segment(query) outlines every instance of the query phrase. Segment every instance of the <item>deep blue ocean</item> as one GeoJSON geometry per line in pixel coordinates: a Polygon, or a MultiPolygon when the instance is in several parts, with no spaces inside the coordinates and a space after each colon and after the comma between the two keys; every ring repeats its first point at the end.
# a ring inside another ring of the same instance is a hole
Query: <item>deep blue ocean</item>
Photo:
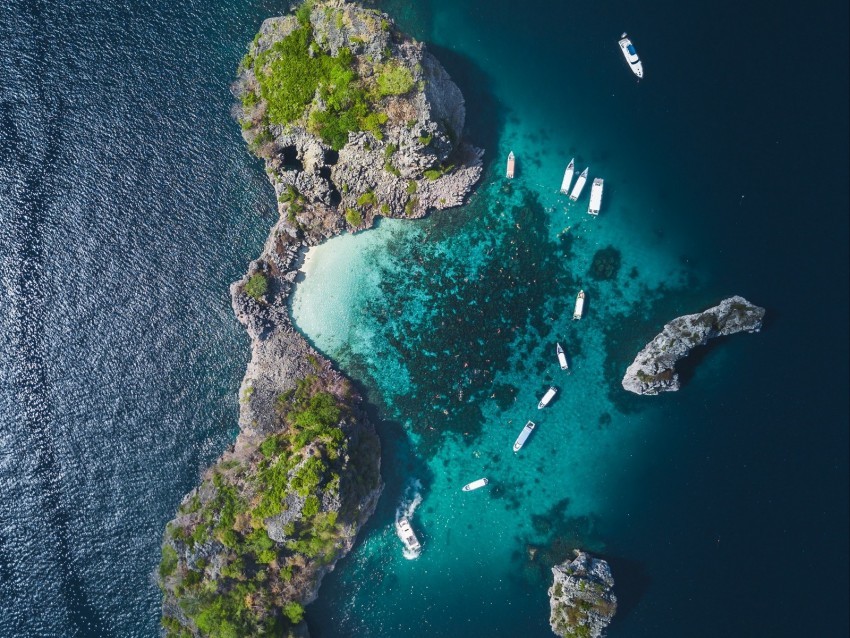
{"type": "MultiPolygon", "coordinates": [[[[298,328],[364,387],[383,438],[385,493],[359,544],[325,581],[307,617],[314,638],[417,636],[548,637],[548,568],[578,545],[604,556],[613,566],[621,606],[609,637],[847,636],[850,517],[848,451],[848,222],[850,175],[848,8],[846,3],[686,3],[390,0],[374,3],[438,55],[466,96],[468,136],[487,150],[485,178],[467,205],[417,222],[382,222],[376,230],[338,238],[311,252],[292,303],[298,328]],[[626,395],[618,383],[633,355],[672,317],[704,308],[734,293],[768,309],[762,333],[729,337],[689,359],[682,391],[658,398],[626,395]],[[567,160],[605,179],[603,210],[595,219],[557,193],[567,160]],[[424,547],[418,560],[405,561],[391,525],[399,509],[408,509],[424,547]],[[616,45],[627,30],[644,62],[645,80],[635,82],[616,45]],[[526,419],[538,421],[537,431],[516,457],[509,447],[526,419]],[[567,345],[573,374],[562,376],[552,353],[556,340],[567,345]],[[558,399],[542,413],[533,404],[550,383],[560,388],[558,399]],[[568,320],[578,287],[589,295],[584,319],[568,320]],[[489,489],[462,495],[458,486],[482,475],[491,478],[489,489]],[[517,178],[506,184],[503,164],[510,149],[519,157],[517,178]]],[[[162,531],[181,499],[237,433],[237,389],[248,359],[248,340],[230,310],[228,286],[258,253],[277,212],[262,165],[248,155],[231,115],[229,86],[239,59],[263,19],[288,9],[278,2],[71,2],[0,3],[0,636],[156,636],[161,598],[153,578],[162,531]]]]}

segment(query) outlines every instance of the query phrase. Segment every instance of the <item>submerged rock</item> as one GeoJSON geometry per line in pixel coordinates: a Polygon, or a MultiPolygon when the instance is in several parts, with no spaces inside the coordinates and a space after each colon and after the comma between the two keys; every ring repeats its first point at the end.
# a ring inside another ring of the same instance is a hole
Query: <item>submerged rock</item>
{"type": "Polygon", "coordinates": [[[201,485],[185,497],[174,519],[167,525],[158,579],[164,595],[162,624],[168,636],[308,636],[303,607],[315,599],[322,578],[353,546],[357,533],[374,510],[383,486],[380,476],[380,443],[354,388],[292,325],[288,305],[303,250],[339,233],[371,226],[376,216],[421,217],[430,209],[459,205],[481,175],[481,151],[462,140],[465,109],[459,89],[425,47],[397,31],[388,15],[339,0],[316,0],[301,5],[294,14],[265,21],[242,62],[234,91],[241,104],[233,109],[252,152],[266,161],[266,172],[277,194],[279,215],[260,256],[230,289],[233,310],[251,338],[251,359],[239,390],[239,434],[234,444],[203,474],[201,485]]]}
{"type": "Polygon", "coordinates": [[[653,395],[665,391],[677,391],[680,386],[678,375],[674,370],[678,360],[688,355],[693,348],[706,344],[710,339],[743,331],[756,332],[760,330],[765,312],[764,308],[756,306],[740,296],[734,296],[724,300],[718,305],[696,314],[681,316],[666,324],[661,332],[639,352],[634,361],[628,368],[622,382],[624,389],[637,394],[653,395]]]}
{"type": "Polygon", "coordinates": [[[547,591],[550,598],[550,622],[553,632],[562,637],[601,638],[616,613],[617,607],[617,599],[613,592],[614,580],[609,566],[606,561],[594,558],[577,548],[574,553],[576,557],[552,568],[554,579],[553,586],[547,591]]]}

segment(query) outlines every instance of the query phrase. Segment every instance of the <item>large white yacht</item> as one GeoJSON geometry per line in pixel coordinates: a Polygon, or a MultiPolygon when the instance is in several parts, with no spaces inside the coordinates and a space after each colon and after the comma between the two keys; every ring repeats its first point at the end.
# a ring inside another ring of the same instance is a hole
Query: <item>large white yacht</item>
{"type": "Polygon", "coordinates": [[[413,530],[407,517],[401,517],[396,522],[396,529],[399,537],[400,537],[406,548],[410,553],[418,555],[421,551],[421,546],[413,530]]]}
{"type": "Polygon", "coordinates": [[[584,291],[581,289],[577,296],[575,306],[573,318],[575,320],[579,320],[582,318],[585,295],[584,291]]]}
{"type": "Polygon", "coordinates": [[[556,352],[560,366],[562,370],[568,370],[568,363],[567,358],[565,352],[560,343],[556,343],[556,352]]]}
{"type": "Polygon", "coordinates": [[[585,168],[583,172],[578,177],[571,193],[569,197],[571,201],[576,201],[580,195],[587,180],[589,168],[585,168]]]}
{"type": "Polygon", "coordinates": [[[538,409],[542,409],[548,405],[557,393],[557,387],[551,386],[546,392],[541,399],[538,404],[538,409]]]}
{"type": "Polygon", "coordinates": [[[588,213],[592,215],[598,215],[600,210],[603,191],[603,178],[595,178],[592,184],[588,213]]]}
{"type": "Polygon", "coordinates": [[[482,478],[471,482],[462,487],[462,491],[466,492],[475,490],[486,486],[489,482],[487,478],[482,478]]]}
{"type": "Polygon", "coordinates": [[[571,159],[565,171],[560,190],[561,194],[569,194],[570,187],[574,174],[574,159],[571,159]]]}
{"type": "Polygon", "coordinates": [[[631,41],[624,32],[619,41],[619,45],[623,54],[633,73],[639,78],[643,78],[643,69],[641,61],[631,41]]]}
{"type": "Polygon", "coordinates": [[[513,447],[513,451],[516,452],[520,450],[534,429],[535,427],[535,423],[531,421],[528,421],[521,432],[516,441],[513,447]]]}

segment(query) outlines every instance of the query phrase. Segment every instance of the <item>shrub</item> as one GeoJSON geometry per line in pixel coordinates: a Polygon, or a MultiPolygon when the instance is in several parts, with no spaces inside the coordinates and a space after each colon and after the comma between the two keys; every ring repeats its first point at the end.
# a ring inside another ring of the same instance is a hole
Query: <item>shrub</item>
{"type": "Polygon", "coordinates": [[[357,206],[375,205],[377,201],[376,195],[372,191],[368,191],[362,194],[357,200],[357,206]]]}
{"type": "Polygon", "coordinates": [[[262,300],[268,289],[268,281],[266,277],[263,273],[258,272],[252,275],[246,284],[244,290],[246,294],[258,301],[262,300]]]}
{"type": "Polygon", "coordinates": [[[429,134],[425,135],[423,135],[418,138],[419,142],[424,146],[426,146],[430,144],[433,138],[433,135],[429,134]]]}
{"type": "Polygon", "coordinates": [[[377,81],[377,87],[379,96],[402,95],[410,91],[414,85],[414,80],[411,72],[407,68],[396,62],[390,62],[385,65],[378,76],[377,81]]]}
{"type": "Polygon", "coordinates": [[[362,225],[363,221],[362,216],[359,211],[351,208],[347,208],[345,214],[345,218],[351,226],[356,227],[362,225]]]}
{"type": "Polygon", "coordinates": [[[406,189],[407,194],[411,195],[416,193],[417,191],[417,184],[415,180],[409,180],[406,189]]]}
{"type": "Polygon", "coordinates": [[[439,169],[429,169],[424,171],[424,177],[430,181],[434,181],[441,177],[442,173],[439,169]]]}
{"type": "Polygon", "coordinates": [[[298,603],[293,601],[285,604],[283,608],[284,615],[289,619],[292,624],[299,624],[303,618],[304,612],[304,608],[298,603]]]}
{"type": "Polygon", "coordinates": [[[418,198],[414,197],[407,201],[404,208],[405,214],[409,216],[413,213],[415,208],[418,204],[418,198]]]}
{"type": "Polygon", "coordinates": [[[162,549],[162,558],[159,567],[159,576],[163,579],[171,575],[175,572],[178,562],[178,556],[176,551],[171,545],[164,545],[162,549]]]}
{"type": "Polygon", "coordinates": [[[319,509],[319,501],[317,497],[310,495],[305,501],[304,505],[302,509],[302,515],[306,518],[310,518],[314,516],[318,513],[319,509]]]}

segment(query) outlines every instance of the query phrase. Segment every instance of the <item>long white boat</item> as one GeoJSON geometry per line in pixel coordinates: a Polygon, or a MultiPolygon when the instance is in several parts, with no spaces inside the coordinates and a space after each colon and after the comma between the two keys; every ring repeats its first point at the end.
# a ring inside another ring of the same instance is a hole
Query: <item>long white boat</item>
{"type": "Polygon", "coordinates": [[[528,421],[521,432],[513,446],[513,451],[516,452],[520,450],[534,429],[535,427],[535,423],[531,421],[528,421]]]}
{"type": "Polygon", "coordinates": [[[643,69],[641,61],[631,41],[624,32],[619,41],[619,45],[623,54],[633,73],[639,78],[643,78],[643,69]]]}
{"type": "Polygon", "coordinates": [[[461,490],[466,492],[475,490],[486,486],[489,482],[487,478],[482,478],[475,481],[471,482],[464,486],[461,490]]]}
{"type": "Polygon", "coordinates": [[[601,178],[594,178],[592,185],[588,213],[592,215],[598,215],[600,211],[603,191],[603,184],[604,180],[601,178]]]}
{"type": "Polygon", "coordinates": [[[514,153],[510,150],[507,162],[506,177],[511,179],[514,178],[515,168],[515,157],[514,153]]]}
{"type": "Polygon", "coordinates": [[[584,291],[581,289],[577,296],[575,306],[573,318],[575,320],[580,320],[582,317],[585,295],[584,291]]]}
{"type": "Polygon", "coordinates": [[[412,529],[408,517],[402,517],[396,521],[396,529],[399,536],[409,552],[417,554],[421,551],[421,545],[412,529]]]}
{"type": "Polygon", "coordinates": [[[575,172],[574,167],[574,159],[571,159],[565,171],[560,191],[563,194],[569,194],[570,186],[575,172]]]}
{"type": "Polygon", "coordinates": [[[551,386],[546,392],[541,399],[538,404],[538,409],[542,409],[548,405],[557,393],[557,387],[551,386]]]}
{"type": "Polygon", "coordinates": [[[556,352],[560,366],[562,370],[568,370],[568,362],[564,350],[560,344],[556,342],[556,352]]]}
{"type": "Polygon", "coordinates": [[[577,180],[569,197],[571,201],[576,201],[580,195],[587,180],[589,168],[585,168],[583,172],[579,176],[577,180]]]}

